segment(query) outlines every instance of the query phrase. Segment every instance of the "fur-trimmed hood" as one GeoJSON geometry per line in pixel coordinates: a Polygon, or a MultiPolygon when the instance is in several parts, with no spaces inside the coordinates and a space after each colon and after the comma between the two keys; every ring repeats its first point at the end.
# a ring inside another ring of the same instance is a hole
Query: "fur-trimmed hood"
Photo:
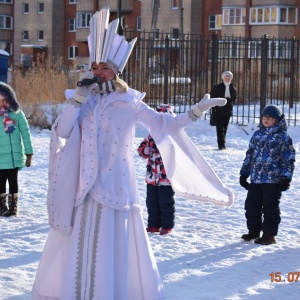
{"type": "Polygon", "coordinates": [[[10,86],[5,83],[1,81],[0,82],[0,94],[6,99],[9,104],[10,109],[15,112],[18,112],[20,108],[16,95],[14,91],[10,86]]]}

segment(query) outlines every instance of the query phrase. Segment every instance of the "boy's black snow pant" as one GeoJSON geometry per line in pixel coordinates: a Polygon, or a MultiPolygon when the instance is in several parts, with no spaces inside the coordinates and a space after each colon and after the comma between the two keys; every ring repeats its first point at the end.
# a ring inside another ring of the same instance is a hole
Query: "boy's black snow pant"
{"type": "Polygon", "coordinates": [[[263,233],[269,236],[276,236],[278,232],[278,227],[281,221],[279,203],[280,205],[280,199],[282,194],[279,188],[279,184],[255,184],[251,183],[248,190],[247,197],[245,203],[245,214],[247,222],[247,227],[249,231],[263,231],[263,233]]]}

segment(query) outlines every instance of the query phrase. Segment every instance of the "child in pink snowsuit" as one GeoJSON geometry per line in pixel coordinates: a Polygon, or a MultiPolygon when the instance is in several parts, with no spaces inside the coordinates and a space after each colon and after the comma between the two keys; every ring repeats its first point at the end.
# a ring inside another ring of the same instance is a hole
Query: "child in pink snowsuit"
{"type": "MultiPolygon", "coordinates": [[[[170,233],[174,227],[175,211],[175,207],[174,192],[171,183],[167,177],[161,156],[155,142],[150,134],[149,134],[140,145],[137,150],[140,156],[148,160],[147,165],[146,177],[145,180],[147,184],[147,190],[146,203],[148,214],[148,226],[146,230],[151,233],[158,232],[162,235],[170,233]]],[[[167,105],[162,105],[157,108],[158,112],[168,113],[173,114],[173,110],[171,106],[167,105]]]]}

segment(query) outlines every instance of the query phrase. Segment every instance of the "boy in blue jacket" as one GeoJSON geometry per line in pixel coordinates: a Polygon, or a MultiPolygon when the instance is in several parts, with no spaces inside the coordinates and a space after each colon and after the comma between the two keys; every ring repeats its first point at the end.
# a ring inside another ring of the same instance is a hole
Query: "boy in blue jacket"
{"type": "Polygon", "coordinates": [[[250,141],[249,146],[240,173],[240,185],[248,191],[245,203],[245,215],[247,222],[248,234],[241,235],[241,238],[247,241],[254,239],[254,243],[264,245],[276,244],[275,236],[277,235],[280,221],[281,221],[279,204],[282,192],[288,190],[291,182],[294,168],[295,156],[295,151],[293,145],[292,140],[287,132],[287,126],[284,115],[278,106],[274,105],[267,105],[262,112],[262,123],[259,130],[254,133],[250,141]],[[251,183],[246,182],[249,175],[251,183]],[[262,237],[259,236],[262,230],[262,237]]]}

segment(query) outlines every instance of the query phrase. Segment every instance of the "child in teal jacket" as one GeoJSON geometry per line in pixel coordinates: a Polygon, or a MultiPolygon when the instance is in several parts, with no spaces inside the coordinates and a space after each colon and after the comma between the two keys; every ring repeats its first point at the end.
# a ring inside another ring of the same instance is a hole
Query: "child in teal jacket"
{"type": "Polygon", "coordinates": [[[11,87],[3,82],[0,81],[0,216],[13,216],[17,215],[18,205],[18,171],[22,168],[31,166],[31,162],[33,153],[33,147],[28,122],[23,112],[20,108],[15,93],[11,87]],[[6,193],[6,186],[7,180],[9,185],[9,194],[6,193]],[[8,199],[8,207],[7,204],[7,197],[8,199]]]}

